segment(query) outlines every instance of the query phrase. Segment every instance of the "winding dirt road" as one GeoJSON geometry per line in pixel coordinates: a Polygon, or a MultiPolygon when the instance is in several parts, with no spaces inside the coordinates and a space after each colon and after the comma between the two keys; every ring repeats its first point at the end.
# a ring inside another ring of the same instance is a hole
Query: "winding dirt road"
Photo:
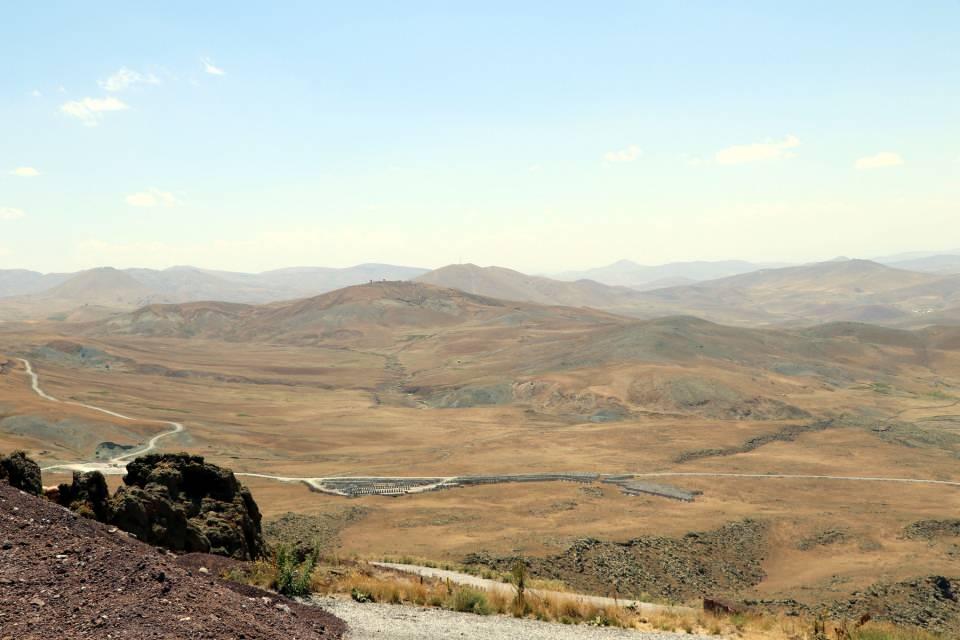
{"type": "MultiPolygon", "coordinates": [[[[158,442],[163,439],[185,431],[183,423],[162,420],[136,418],[93,405],[72,401],[59,400],[45,392],[40,384],[39,378],[28,359],[18,358],[24,364],[26,372],[30,378],[33,391],[40,397],[49,401],[83,407],[128,421],[149,422],[167,425],[173,427],[152,437],[144,446],[130,450],[105,462],[88,462],[66,463],[44,467],[42,470],[99,471],[105,474],[124,474],[126,462],[138,456],[156,449],[158,442]]],[[[663,471],[637,474],[624,474],[636,477],[703,477],[757,479],[811,480],[902,483],[960,487],[960,481],[874,476],[845,476],[802,474],[715,472],[682,472],[663,471]]],[[[322,485],[327,480],[349,480],[346,476],[324,477],[302,477],[282,476],[249,472],[236,472],[237,476],[253,477],[291,483],[304,483],[320,491],[331,492],[322,485]]],[[[428,491],[440,488],[445,484],[456,479],[456,475],[442,479],[438,482],[413,488],[408,492],[413,493],[428,491]]],[[[364,479],[376,479],[371,476],[364,476],[364,479]]],[[[410,480],[423,479],[410,476],[410,480]]]]}
{"type": "Polygon", "coordinates": [[[65,470],[88,471],[97,470],[103,473],[125,473],[125,463],[136,457],[155,450],[158,442],[164,438],[183,432],[185,428],[182,423],[162,420],[136,418],[97,406],[79,402],[66,400],[61,400],[50,395],[43,390],[39,382],[39,378],[28,359],[18,358],[24,364],[26,372],[30,378],[33,391],[42,398],[48,401],[78,406],[128,421],[157,423],[171,426],[172,428],[153,436],[144,446],[130,450],[105,462],[92,462],[70,463],[45,467],[42,470],[65,470]]]}

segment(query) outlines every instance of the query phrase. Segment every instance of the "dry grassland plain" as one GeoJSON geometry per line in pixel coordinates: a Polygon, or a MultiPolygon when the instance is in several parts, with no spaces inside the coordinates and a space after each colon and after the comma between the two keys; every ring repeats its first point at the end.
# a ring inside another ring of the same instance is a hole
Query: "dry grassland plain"
{"type": "MultiPolygon", "coordinates": [[[[915,349],[886,344],[851,347],[842,342],[816,348],[828,374],[778,373],[750,362],[697,356],[677,361],[582,357],[582,366],[556,366],[557,353],[576,351],[577,331],[548,334],[502,328],[413,333],[373,341],[305,345],[196,338],[66,335],[43,324],[8,326],[0,335],[0,362],[10,361],[0,379],[0,451],[22,448],[44,465],[94,459],[99,444],[139,445],[160,429],[155,423],[120,420],[78,406],[46,401],[35,394],[17,357],[29,357],[49,394],[148,419],[183,421],[187,430],[158,443],[159,451],[190,451],[240,472],[310,477],[345,475],[441,476],[572,471],[633,474],[673,472],[896,477],[960,481],[960,359],[954,350],[929,351],[921,363],[915,349]],[[686,405],[662,391],[676,380],[715,382],[723,392],[686,405]],[[857,418],[747,448],[743,444],[828,415],[857,418]],[[736,399],[764,397],[809,414],[737,414],[736,399]],[[512,401],[487,404],[467,402],[450,390],[512,388],[512,401]],[[63,344],[82,345],[92,356],[79,362],[63,344]],[[685,460],[682,455],[707,449],[726,450],[685,460]],[[609,407],[627,409],[608,420],[609,407]]],[[[879,580],[935,574],[960,575],[960,549],[956,541],[905,539],[903,528],[917,520],[956,517],[960,512],[959,486],[845,480],[690,476],[658,479],[702,494],[689,503],[650,496],[626,496],[612,485],[564,483],[502,484],[403,496],[348,499],[309,491],[304,484],[245,477],[267,520],[285,513],[339,514],[348,506],[360,506],[365,514],[339,531],[338,554],[371,557],[407,555],[454,562],[473,551],[544,556],[560,552],[580,537],[620,541],[647,535],[680,536],[749,517],[770,522],[769,546],[762,565],[767,577],[746,596],[808,600],[844,595],[879,580]],[[800,550],[797,542],[837,528],[845,533],[840,541],[800,550]]],[[[68,476],[48,472],[45,485],[68,476]]]]}

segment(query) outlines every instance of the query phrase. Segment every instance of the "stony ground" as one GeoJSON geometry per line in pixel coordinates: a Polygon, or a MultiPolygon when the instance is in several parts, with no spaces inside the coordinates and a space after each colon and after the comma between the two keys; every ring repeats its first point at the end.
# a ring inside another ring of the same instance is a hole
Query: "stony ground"
{"type": "MultiPolygon", "coordinates": [[[[708,595],[722,595],[733,594],[760,583],[764,576],[762,565],[765,549],[766,523],[754,520],[744,520],[730,523],[710,531],[688,533],[680,537],[645,536],[624,542],[614,542],[581,538],[561,554],[548,558],[525,558],[535,577],[561,580],[575,590],[586,593],[609,593],[613,586],[620,597],[644,599],[641,594],[674,601],[682,601],[708,595]]],[[[467,564],[507,571],[520,559],[515,557],[495,557],[482,552],[471,554],[464,559],[467,564]]]]}
{"type": "Polygon", "coordinates": [[[367,603],[361,604],[351,600],[317,597],[316,603],[347,622],[350,628],[347,640],[434,640],[455,638],[461,640],[678,640],[682,638],[689,640],[705,640],[704,636],[685,634],[639,632],[627,630],[541,622],[502,616],[481,616],[444,610],[396,605],[367,603]]]}
{"type": "Polygon", "coordinates": [[[118,638],[135,640],[151,638],[278,640],[316,640],[342,637],[344,623],[320,608],[305,606],[256,589],[225,584],[213,578],[213,573],[178,564],[173,556],[142,543],[116,529],[83,518],[44,499],[27,495],[0,481],[0,637],[20,640],[118,638]]]}

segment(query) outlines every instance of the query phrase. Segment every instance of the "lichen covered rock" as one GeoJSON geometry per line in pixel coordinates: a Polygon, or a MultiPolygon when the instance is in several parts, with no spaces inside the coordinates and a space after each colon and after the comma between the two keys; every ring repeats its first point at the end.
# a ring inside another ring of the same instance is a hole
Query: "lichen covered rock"
{"type": "Polygon", "coordinates": [[[56,488],[55,501],[64,506],[87,517],[101,521],[107,520],[109,516],[109,490],[103,474],[98,471],[93,471],[85,473],[74,471],[71,484],[62,483],[56,488]]]}
{"type": "Polygon", "coordinates": [[[110,522],[145,541],[177,551],[213,553],[246,560],[261,557],[266,552],[261,530],[261,514],[250,492],[239,483],[231,471],[205,462],[203,457],[183,454],[153,454],[140,457],[128,464],[124,484],[110,500],[110,522]]]}
{"type": "Polygon", "coordinates": [[[25,452],[17,451],[7,456],[0,456],[0,480],[4,480],[12,486],[27,493],[39,496],[42,492],[41,471],[37,464],[26,456],[25,452]]]}

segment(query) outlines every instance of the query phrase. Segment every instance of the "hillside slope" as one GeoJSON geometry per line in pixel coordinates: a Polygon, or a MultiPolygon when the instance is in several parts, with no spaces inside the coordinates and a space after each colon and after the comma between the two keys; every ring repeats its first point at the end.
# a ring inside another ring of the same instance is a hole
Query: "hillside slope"
{"type": "Polygon", "coordinates": [[[44,499],[27,495],[0,481],[0,559],[0,628],[23,638],[61,638],[67,640],[96,637],[151,638],[243,638],[269,640],[341,638],[346,628],[336,617],[312,607],[306,607],[248,587],[243,593],[232,590],[228,585],[177,565],[173,557],[138,541],[117,530],[79,516],[44,499]]]}
{"type": "Polygon", "coordinates": [[[902,270],[863,260],[842,260],[778,269],[769,269],[722,279],[646,292],[642,294],[650,303],[674,307],[679,311],[722,322],[781,324],[811,324],[844,320],[890,324],[911,324],[922,320],[923,314],[949,306],[960,299],[960,278],[902,270]]]}
{"type": "Polygon", "coordinates": [[[634,308],[639,299],[636,291],[623,287],[613,287],[590,280],[580,280],[573,282],[566,282],[538,276],[532,276],[501,267],[481,267],[471,264],[459,264],[443,267],[420,276],[415,281],[461,290],[469,293],[501,299],[536,303],[546,305],[557,305],[578,307],[585,306],[607,310],[622,309],[639,310],[634,308]]]}
{"type": "Polygon", "coordinates": [[[231,340],[266,340],[301,343],[377,336],[387,340],[412,330],[428,330],[469,324],[515,326],[537,323],[562,323],[587,326],[606,323],[621,323],[629,320],[598,311],[511,302],[417,282],[395,281],[358,285],[303,299],[257,306],[212,302],[199,302],[170,305],[151,305],[90,326],[90,332],[99,335],[132,335],[178,337],[200,337],[231,340]]]}

